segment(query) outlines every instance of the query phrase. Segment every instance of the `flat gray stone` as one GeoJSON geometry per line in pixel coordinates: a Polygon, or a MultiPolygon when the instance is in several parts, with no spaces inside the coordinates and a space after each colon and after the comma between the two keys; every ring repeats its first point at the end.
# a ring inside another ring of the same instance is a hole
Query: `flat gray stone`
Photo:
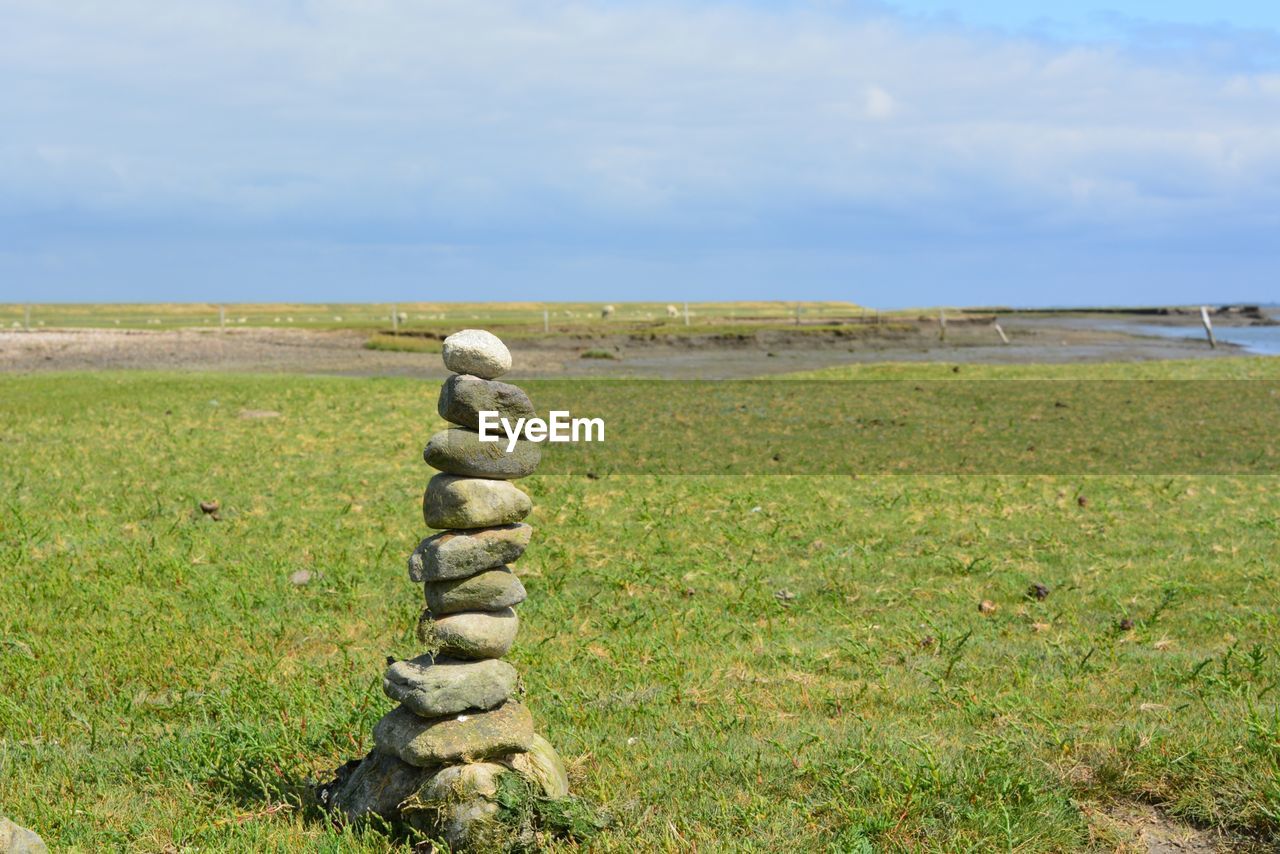
{"type": "Polygon", "coordinates": [[[505,344],[496,336],[486,330],[466,329],[450,335],[444,340],[442,348],[443,361],[447,369],[456,374],[469,374],[484,379],[493,379],[506,373],[512,365],[511,355],[505,344]]]}
{"type": "Polygon", "coordinates": [[[384,673],[383,692],[421,717],[434,717],[459,713],[470,709],[483,710],[494,708],[508,699],[516,689],[517,675],[515,668],[501,660],[461,661],[439,656],[425,655],[411,660],[394,662],[384,673]]]}
{"type": "Polygon", "coordinates": [[[408,560],[409,577],[413,582],[433,581],[465,577],[516,561],[523,553],[530,540],[533,529],[528,524],[520,523],[471,531],[445,531],[422,540],[408,560]]]}
{"type": "Polygon", "coordinates": [[[394,754],[406,763],[420,767],[427,767],[487,759],[508,754],[527,751],[532,744],[534,735],[531,715],[526,707],[515,701],[509,701],[494,710],[429,719],[418,716],[402,705],[392,710],[375,725],[373,733],[375,742],[382,751],[394,754]]]}
{"type": "Polygon", "coordinates": [[[515,640],[519,625],[518,616],[513,608],[508,607],[497,611],[485,612],[466,611],[434,618],[429,610],[424,611],[418,625],[418,639],[441,655],[462,659],[501,658],[509,652],[515,640]]]}
{"type": "Polygon", "coordinates": [[[448,474],[438,474],[431,479],[424,494],[423,507],[424,520],[428,527],[440,529],[477,529],[512,524],[522,520],[532,511],[532,502],[526,494],[507,481],[461,477],[448,474]]]}
{"type": "Polygon", "coordinates": [[[0,854],[48,854],[48,848],[39,835],[33,831],[19,825],[6,818],[0,818],[0,854]]]}
{"type": "Polygon", "coordinates": [[[551,744],[542,735],[535,735],[528,751],[501,758],[497,761],[538,786],[546,797],[553,799],[565,798],[569,792],[568,776],[563,762],[551,744]]]}
{"type": "Polygon", "coordinates": [[[463,611],[494,611],[521,603],[526,597],[526,592],[518,577],[505,566],[479,573],[468,578],[425,583],[424,587],[427,609],[436,617],[463,611]]]}
{"type": "Polygon", "coordinates": [[[437,813],[437,829],[453,852],[478,852],[510,850],[511,845],[505,844],[505,838],[511,834],[492,819],[498,810],[498,804],[482,796],[450,805],[437,813]],[[498,840],[497,846],[490,843],[498,840]]]}
{"type": "Polygon", "coordinates": [[[395,755],[374,750],[351,772],[347,766],[338,770],[338,778],[322,788],[321,799],[323,805],[340,811],[347,820],[353,821],[372,815],[391,820],[398,817],[401,803],[416,793],[435,774],[435,769],[424,769],[405,763],[395,755]]]}
{"type": "Polygon", "coordinates": [[[510,442],[500,431],[498,441],[490,442],[481,441],[479,434],[470,430],[454,427],[438,432],[431,437],[424,449],[423,458],[431,466],[446,473],[468,477],[510,480],[528,476],[536,470],[541,458],[540,444],[519,439],[508,453],[510,442]]]}
{"type": "Polygon", "coordinates": [[[514,427],[518,419],[535,417],[536,413],[528,395],[517,386],[502,382],[482,379],[475,376],[454,374],[443,384],[438,401],[438,414],[447,421],[472,430],[479,430],[479,413],[483,411],[496,412],[500,418],[507,418],[514,427]]]}
{"type": "Polygon", "coordinates": [[[426,780],[418,792],[406,800],[402,807],[402,814],[409,824],[432,835],[441,835],[453,851],[506,850],[507,846],[486,843],[500,842],[496,835],[503,831],[491,820],[499,808],[495,801],[500,776],[508,771],[504,766],[492,763],[479,762],[448,766],[440,770],[426,780]]]}
{"type": "Polygon", "coordinates": [[[424,782],[417,794],[418,799],[430,803],[467,801],[477,796],[492,798],[497,794],[498,778],[508,770],[504,765],[490,762],[473,762],[448,766],[437,771],[424,782]]]}

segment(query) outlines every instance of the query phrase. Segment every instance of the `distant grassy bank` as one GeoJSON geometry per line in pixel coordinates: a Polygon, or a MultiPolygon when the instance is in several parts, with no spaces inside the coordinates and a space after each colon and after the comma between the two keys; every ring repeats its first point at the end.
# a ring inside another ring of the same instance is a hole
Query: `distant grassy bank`
{"type": "MultiPolygon", "coordinates": [[[[560,326],[547,333],[541,328],[512,328],[503,331],[503,338],[509,342],[532,340],[540,344],[550,344],[559,339],[587,348],[594,341],[620,341],[625,344],[699,341],[708,346],[740,344],[783,331],[788,338],[805,340],[836,339],[849,341],[870,340],[916,332],[917,326],[900,319],[883,318],[877,322],[865,322],[852,318],[840,323],[808,321],[801,325],[782,324],[762,317],[753,323],[734,321],[710,322],[705,319],[690,325],[657,320],[644,322],[613,321],[573,326],[560,326]]],[[[436,330],[407,329],[398,333],[376,332],[364,342],[367,349],[386,351],[439,353],[444,339],[455,327],[436,330]]]]}
{"type": "MultiPolygon", "coordinates": [[[[1107,814],[1116,803],[1156,803],[1178,820],[1272,844],[1280,836],[1280,585],[1274,567],[1280,517],[1278,477],[987,477],[621,476],[593,479],[543,475],[521,482],[536,500],[534,545],[516,567],[530,592],[514,654],[538,723],[569,759],[576,790],[613,814],[599,850],[1108,851],[1133,841],[1107,814]]],[[[434,383],[407,380],[201,374],[99,373],[0,377],[0,748],[0,807],[61,850],[387,851],[392,842],[378,832],[336,834],[305,799],[306,783],[368,748],[370,727],[390,706],[378,687],[385,656],[409,657],[421,594],[405,577],[404,558],[421,537],[422,443],[437,426],[434,383]],[[199,510],[204,500],[220,501],[220,522],[199,510]],[[309,584],[290,583],[297,569],[311,570],[309,584]]],[[[1220,360],[1169,365],[963,367],[959,376],[1280,376],[1275,359],[1220,360]]],[[[838,376],[955,377],[950,365],[842,368],[838,376]]]]}
{"type": "MultiPolygon", "coordinates": [[[[266,327],[271,328],[390,330],[449,333],[467,325],[498,329],[507,334],[522,331],[542,333],[546,329],[565,331],[598,328],[626,328],[632,324],[666,323],[674,327],[685,326],[685,303],[630,302],[610,304],[594,302],[558,303],[472,303],[420,302],[412,303],[257,303],[235,304],[201,303],[124,304],[0,304],[0,329],[61,327],[145,329],[266,327]]],[[[689,325],[719,324],[728,322],[767,323],[792,321],[817,322],[824,319],[876,317],[877,312],[848,302],[742,302],[688,303],[689,325]]]]}

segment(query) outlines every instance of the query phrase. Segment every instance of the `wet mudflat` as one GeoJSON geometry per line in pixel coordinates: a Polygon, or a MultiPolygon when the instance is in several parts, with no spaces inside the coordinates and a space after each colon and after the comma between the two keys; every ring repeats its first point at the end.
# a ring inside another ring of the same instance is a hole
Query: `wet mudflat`
{"type": "MultiPolygon", "coordinates": [[[[1010,342],[1004,345],[990,323],[951,323],[943,341],[936,323],[928,321],[899,322],[881,327],[820,328],[775,326],[746,331],[681,335],[648,335],[634,331],[525,337],[511,342],[519,368],[514,375],[526,377],[624,376],[688,379],[735,379],[870,362],[954,362],[1000,364],[1129,361],[1240,355],[1240,349],[1225,343],[1212,351],[1202,339],[1144,336],[1116,326],[1116,319],[1049,318],[1013,316],[1000,320],[1010,342]]],[[[249,328],[222,332],[196,329],[152,330],[73,329],[0,332],[0,371],[154,370],[289,373],[330,375],[443,377],[439,359],[434,353],[366,349],[368,331],[249,328]]]]}

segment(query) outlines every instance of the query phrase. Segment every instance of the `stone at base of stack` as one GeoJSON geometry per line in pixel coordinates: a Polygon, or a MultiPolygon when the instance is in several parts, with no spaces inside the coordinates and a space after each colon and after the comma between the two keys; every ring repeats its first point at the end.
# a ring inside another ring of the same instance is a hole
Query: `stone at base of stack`
{"type": "Polygon", "coordinates": [[[456,373],[444,386],[437,411],[454,426],[430,438],[423,459],[442,472],[430,480],[422,503],[427,526],[444,530],[422,541],[409,559],[409,578],[424,585],[425,608],[417,632],[427,650],[415,659],[391,662],[384,676],[384,693],[398,704],[373,728],[374,749],[361,761],[348,763],[320,792],[321,803],[351,821],[371,816],[400,821],[443,839],[456,850],[488,846],[498,833],[496,797],[502,775],[516,774],[542,797],[556,799],[569,795],[564,765],[551,744],[535,733],[530,711],[519,701],[520,687],[515,669],[501,659],[511,649],[519,624],[515,609],[527,594],[509,565],[523,555],[533,529],[522,521],[533,508],[528,496],[508,481],[531,474],[540,457],[537,444],[520,442],[513,456],[498,452],[498,445],[477,442],[474,430],[480,410],[533,414],[528,398],[518,387],[492,381],[510,366],[510,354],[498,338],[478,330],[466,330],[444,341],[445,364],[456,373]]]}

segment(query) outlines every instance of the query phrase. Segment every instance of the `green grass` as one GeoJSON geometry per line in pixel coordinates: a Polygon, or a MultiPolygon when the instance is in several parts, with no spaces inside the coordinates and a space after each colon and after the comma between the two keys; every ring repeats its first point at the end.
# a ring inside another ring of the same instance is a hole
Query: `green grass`
{"type": "MultiPolygon", "coordinates": [[[[610,336],[625,336],[634,341],[653,341],[685,338],[695,336],[717,339],[742,340],[782,330],[791,335],[833,336],[852,340],[893,336],[912,331],[914,326],[894,321],[875,323],[849,322],[860,316],[854,307],[831,306],[822,310],[836,313],[844,318],[844,322],[825,322],[809,319],[799,326],[784,323],[766,309],[750,322],[732,319],[728,313],[736,310],[730,306],[708,306],[699,321],[689,325],[665,319],[620,315],[605,321],[589,311],[577,313],[577,318],[558,323],[547,330],[542,323],[521,323],[518,317],[505,326],[492,321],[470,322],[500,329],[504,339],[510,342],[566,337],[585,343],[610,336]]],[[[372,350],[427,353],[441,353],[443,339],[458,328],[457,323],[433,322],[429,324],[406,323],[400,332],[378,331],[369,337],[363,346],[372,350]]],[[[579,355],[583,358],[616,359],[616,354],[604,348],[588,348],[579,355]]]]}
{"type": "Polygon", "coordinates": [[[433,337],[383,334],[379,333],[372,336],[366,341],[364,347],[371,350],[428,353],[442,353],[442,339],[433,337]]]}
{"type": "MultiPolygon", "coordinates": [[[[1108,803],[1156,802],[1177,818],[1275,842],[1280,825],[1280,587],[1275,570],[1280,503],[1277,477],[538,477],[521,482],[535,499],[535,542],[517,567],[530,593],[512,660],[521,671],[538,725],[569,760],[575,791],[613,817],[592,850],[1109,851],[1126,841],[1097,816],[1108,803]],[[1033,582],[1052,589],[1043,602],[1024,596],[1033,582]]],[[[405,578],[404,559],[421,536],[422,443],[436,428],[436,384],[405,380],[134,374],[0,376],[0,811],[39,831],[55,850],[390,851],[402,843],[377,832],[335,832],[304,800],[306,783],[368,749],[372,724],[391,706],[378,687],[386,655],[410,656],[421,593],[405,578]],[[222,521],[208,520],[196,504],[219,499],[222,521]],[[303,567],[319,576],[301,588],[288,579],[303,567]],[[275,410],[277,418],[240,418],[241,410],[275,410]]],[[[1192,369],[1275,376],[1268,360],[1223,360],[1192,369]]],[[[949,367],[915,366],[854,372],[931,376],[949,367]]],[[[1078,377],[1112,369],[1038,367],[1034,374],[1078,377]]],[[[963,366],[965,379],[1007,372],[963,366]]]]}
{"type": "Polygon", "coordinates": [[[981,364],[938,362],[884,362],[836,366],[779,376],[774,379],[843,380],[940,380],[944,379],[1003,380],[1049,379],[1072,380],[1118,379],[1123,380],[1191,380],[1280,379],[1280,358],[1260,356],[1124,362],[1103,362],[1064,364],[1027,363],[1021,364],[981,364]]]}
{"type": "Polygon", "coordinates": [[[750,326],[794,320],[798,306],[803,323],[817,323],[824,320],[875,317],[877,313],[848,302],[752,302],[690,303],[690,327],[685,326],[682,303],[677,317],[668,316],[667,303],[614,303],[615,312],[607,319],[602,316],[603,302],[550,303],[530,302],[508,303],[425,302],[390,304],[358,303],[353,304],[257,303],[223,305],[221,316],[218,303],[99,304],[0,304],[0,330],[69,327],[163,329],[186,328],[208,329],[258,327],[274,328],[392,330],[392,312],[398,312],[400,330],[447,334],[467,325],[498,329],[506,336],[543,335],[545,323],[556,334],[660,328],[668,334],[686,334],[694,327],[741,323],[750,326]]]}

